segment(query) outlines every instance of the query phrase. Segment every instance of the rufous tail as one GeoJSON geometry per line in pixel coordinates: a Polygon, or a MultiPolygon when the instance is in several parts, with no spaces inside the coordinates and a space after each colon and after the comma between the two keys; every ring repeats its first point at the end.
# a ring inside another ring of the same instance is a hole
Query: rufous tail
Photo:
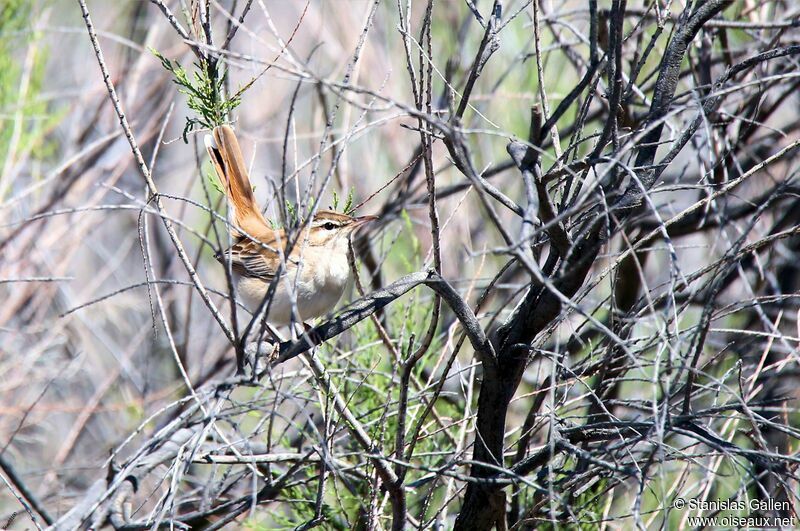
{"type": "Polygon", "coordinates": [[[226,191],[229,204],[233,209],[233,219],[236,225],[251,236],[257,236],[269,230],[269,226],[262,214],[256,201],[238,141],[232,128],[226,125],[214,127],[213,134],[213,139],[206,135],[205,140],[206,147],[217,174],[226,191]]]}

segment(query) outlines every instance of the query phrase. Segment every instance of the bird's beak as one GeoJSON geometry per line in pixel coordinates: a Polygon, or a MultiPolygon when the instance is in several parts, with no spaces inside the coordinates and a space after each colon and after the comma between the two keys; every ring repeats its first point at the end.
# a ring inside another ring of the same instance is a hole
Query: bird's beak
{"type": "Polygon", "coordinates": [[[355,225],[359,226],[372,221],[379,219],[379,217],[378,216],[370,215],[366,215],[368,216],[363,216],[356,218],[355,219],[355,225]]]}
{"type": "Polygon", "coordinates": [[[355,218],[351,226],[352,226],[354,230],[372,221],[379,219],[379,216],[370,215],[366,215],[368,216],[363,216],[355,218]]]}

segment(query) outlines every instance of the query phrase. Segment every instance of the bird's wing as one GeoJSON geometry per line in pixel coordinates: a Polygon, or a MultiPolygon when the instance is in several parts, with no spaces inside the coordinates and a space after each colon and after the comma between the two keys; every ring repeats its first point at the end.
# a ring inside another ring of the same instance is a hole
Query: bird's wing
{"type": "Polygon", "coordinates": [[[265,244],[247,239],[243,239],[238,242],[223,252],[216,255],[217,260],[225,266],[230,259],[232,270],[244,276],[259,278],[270,282],[275,276],[280,264],[280,255],[274,246],[275,242],[265,244]]]}

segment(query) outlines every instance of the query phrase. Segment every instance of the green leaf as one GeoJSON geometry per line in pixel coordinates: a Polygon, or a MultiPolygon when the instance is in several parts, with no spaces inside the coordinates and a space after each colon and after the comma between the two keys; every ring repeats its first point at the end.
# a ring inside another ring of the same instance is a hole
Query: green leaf
{"type": "Polygon", "coordinates": [[[163,68],[172,74],[174,83],[178,86],[178,92],[186,96],[187,100],[187,105],[194,115],[187,117],[182,136],[184,141],[188,144],[188,133],[198,129],[211,129],[228,121],[228,117],[233,110],[241,104],[241,96],[254,82],[255,78],[236,91],[232,96],[225,98],[224,93],[224,85],[227,72],[220,61],[212,64],[204,60],[192,64],[193,68],[190,74],[178,61],[172,61],[156,50],[150,47],[151,52],[161,63],[163,68]]]}

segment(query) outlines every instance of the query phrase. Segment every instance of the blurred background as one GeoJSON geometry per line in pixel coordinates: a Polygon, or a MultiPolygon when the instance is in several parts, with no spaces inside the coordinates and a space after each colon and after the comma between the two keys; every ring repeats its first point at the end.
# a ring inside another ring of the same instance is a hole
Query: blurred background
{"type": "MultiPolygon", "coordinates": [[[[234,374],[234,351],[195,291],[155,208],[110,101],[77,2],[62,0],[4,0],[0,12],[0,451],[7,475],[15,472],[56,519],[71,509],[94,483],[122,460],[173,417],[171,411],[190,396],[180,365],[196,390],[234,374]],[[169,323],[174,349],[163,326],[169,323]]],[[[456,99],[446,88],[462,89],[485,32],[473,9],[488,20],[490,2],[437,1],[430,20],[432,63],[419,35],[425,2],[399,3],[352,0],[213,0],[208,4],[217,47],[236,29],[224,55],[227,94],[245,89],[231,115],[259,198],[269,218],[282,222],[281,186],[290,205],[319,201],[323,208],[338,207],[351,195],[358,214],[381,214],[381,223],[370,233],[361,271],[366,291],[433,264],[425,177],[407,178],[419,163],[419,122],[408,111],[417,108],[405,56],[432,67],[432,108],[441,117],[456,99]]],[[[197,116],[157,53],[195,76],[197,59],[156,2],[88,0],[87,4],[119,99],[167,211],[192,263],[226,319],[231,318],[224,272],[212,255],[227,244],[224,224],[212,221],[209,208],[224,217],[226,210],[203,146],[204,130],[185,131],[186,119],[197,116]]],[[[505,150],[510,139],[528,137],[531,105],[541,102],[529,1],[504,1],[502,27],[496,51],[478,78],[464,122],[474,167],[515,202],[525,203],[525,189],[505,150]]],[[[503,239],[489,224],[479,196],[453,164],[440,141],[433,144],[443,259],[442,274],[470,304],[506,262],[503,239]]],[[[324,348],[331,370],[347,389],[374,393],[353,403],[368,419],[370,434],[389,445],[393,437],[381,429],[380,398],[395,397],[393,359],[370,324],[365,322],[324,348]]],[[[543,2],[542,6],[544,83],[551,110],[581,79],[588,51],[585,1],[543,2]]],[[[681,275],[725,254],[731,243],[719,233],[687,234],[670,250],[663,244],[641,268],[653,298],[669,290],[681,275]]],[[[304,410],[331,414],[296,359],[284,369],[299,373],[258,390],[245,390],[230,400],[260,399],[260,409],[282,408],[287,446],[303,444],[304,425],[315,421],[293,418],[304,410]],[[284,402],[269,402],[259,394],[285,388],[284,402]]],[[[428,449],[463,452],[471,440],[476,362],[468,345],[458,354],[444,389],[440,431],[452,433],[428,449]]],[[[709,179],[685,176],[708,170],[725,143],[694,142],[674,161],[654,199],[666,219],[694,202],[709,179]]],[[[431,292],[418,289],[392,305],[383,318],[399,350],[425,333],[432,306],[431,292]]],[[[752,142],[753,152],[768,155],[797,138],[798,101],[795,93],[765,92],[761,105],[777,105],[761,128],[778,133],[752,142]]],[[[443,370],[456,338],[456,320],[446,313],[425,366],[416,373],[418,399],[443,370]]],[[[486,325],[511,313],[527,282],[519,270],[503,276],[479,317],[486,325]]],[[[754,24],[798,16],[791,3],[738,1],[726,10],[726,18],[754,24]]],[[[671,26],[641,28],[632,18],[625,50],[641,52],[653,38],[654,51],[641,68],[648,74],[658,67],[671,26]]],[[[772,174],[764,172],[725,199],[733,209],[795,170],[792,158],[772,174]]],[[[670,116],[669,138],[676,138],[697,110],[692,89],[702,82],[690,69],[678,90],[687,105],[670,116]]],[[[21,529],[31,526],[12,487],[0,489],[0,525],[21,529]]],[[[562,348],[586,320],[577,313],[553,326],[539,344],[546,351],[562,348]]],[[[601,274],[579,302],[589,315],[600,315],[613,288],[613,277],[601,274]]],[[[683,314],[641,321],[633,340],[698,319],[700,307],[683,314]]],[[[192,14],[196,1],[164,1],[182,28],[193,36],[202,32],[192,14]]],[[[736,28],[728,33],[737,60],[770,36],[736,28]]],[[[600,82],[582,137],[598,134],[603,124],[605,88],[600,82]]],[[[724,329],[746,327],[734,311],[708,339],[714,353],[733,345],[724,329]]],[[[299,509],[279,525],[273,516],[253,513],[250,525],[293,528],[304,520],[299,509]]],[[[545,359],[524,376],[522,398],[552,370],[545,359]]],[[[447,522],[447,507],[457,507],[457,489],[429,495],[441,506],[436,522],[447,522]]],[[[754,295],[745,281],[725,292],[720,307],[754,295]]],[[[648,352],[657,358],[671,345],[678,351],[688,347],[678,332],[648,352]]],[[[597,272],[616,266],[617,240],[597,260],[597,272]]],[[[646,98],[631,106],[637,117],[644,115],[654,76],[642,76],[646,98]]],[[[498,218],[516,235],[520,218],[497,205],[498,218]]],[[[779,327],[797,325],[796,302],[788,302],[779,327]]],[[[575,106],[557,124],[567,137],[580,109],[575,106]]],[[[509,424],[520,426],[529,407],[514,403],[509,424]]],[[[628,397],[642,397],[652,392],[633,379],[628,397]]],[[[678,17],[683,2],[655,3],[678,17]]],[[[628,11],[651,9],[653,2],[628,2],[628,11]]],[[[758,221],[753,230],[764,234],[774,214],[758,221]]],[[[589,142],[576,148],[574,160],[592,150],[589,142]]],[[[556,158],[550,147],[543,154],[547,168],[556,158]]],[[[339,306],[359,296],[351,286],[339,306]]],[[[250,433],[261,437],[270,430],[260,425],[250,433]]],[[[658,381],[647,368],[637,378],[658,381]]],[[[767,278],[773,267],[767,260],[760,265],[767,278]]],[[[563,411],[572,411],[566,391],[563,411]]],[[[715,79],[726,65],[714,64],[715,79]]],[[[796,40],[796,28],[782,35],[796,40]]],[[[336,441],[338,426],[327,434],[336,441]]]]}

